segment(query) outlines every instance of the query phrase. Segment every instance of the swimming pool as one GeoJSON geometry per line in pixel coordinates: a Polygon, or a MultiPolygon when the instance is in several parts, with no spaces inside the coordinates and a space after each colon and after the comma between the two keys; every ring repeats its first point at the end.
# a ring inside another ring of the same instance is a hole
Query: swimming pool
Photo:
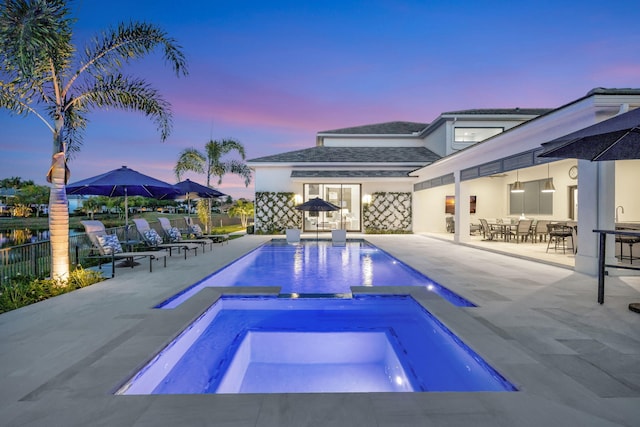
{"type": "Polygon", "coordinates": [[[300,244],[291,245],[280,239],[269,242],[158,305],[157,308],[174,308],[205,287],[256,286],[280,286],[282,294],[289,295],[328,294],[335,295],[350,295],[352,286],[422,286],[444,298],[456,306],[475,307],[473,303],[411,268],[368,242],[360,240],[347,241],[346,245],[334,245],[329,241],[304,241],[300,244]]]}
{"type": "Polygon", "coordinates": [[[117,394],[291,393],[339,392],[518,391],[515,387],[410,296],[374,296],[369,295],[345,299],[325,298],[222,297],[118,390],[117,394]]]}

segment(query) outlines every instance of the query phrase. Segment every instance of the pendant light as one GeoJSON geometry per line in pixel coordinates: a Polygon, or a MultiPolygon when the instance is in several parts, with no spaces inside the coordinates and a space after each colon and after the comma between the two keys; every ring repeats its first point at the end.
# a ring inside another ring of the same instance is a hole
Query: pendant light
{"type": "Polygon", "coordinates": [[[550,163],[547,163],[548,169],[548,177],[543,189],[542,188],[541,192],[546,193],[552,193],[556,191],[552,181],[550,177],[549,164],[550,163]]]}
{"type": "Polygon", "coordinates": [[[524,188],[524,187],[520,181],[519,180],[519,172],[517,169],[516,174],[517,172],[517,176],[516,180],[512,185],[511,189],[511,193],[521,193],[525,191],[524,188]]]}

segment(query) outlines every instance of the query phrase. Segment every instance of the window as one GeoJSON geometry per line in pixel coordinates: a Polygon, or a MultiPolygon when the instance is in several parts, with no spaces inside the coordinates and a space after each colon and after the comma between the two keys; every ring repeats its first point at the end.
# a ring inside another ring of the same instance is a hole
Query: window
{"type": "MultiPolygon", "coordinates": [[[[524,189],[523,193],[510,193],[510,215],[553,215],[553,193],[545,193],[541,192],[547,179],[523,182],[524,189]]],[[[511,185],[510,183],[509,190],[511,185]]]]}
{"type": "Polygon", "coordinates": [[[304,184],[304,201],[319,197],[341,208],[337,211],[321,212],[304,212],[304,231],[329,231],[333,229],[344,229],[348,231],[361,231],[361,225],[360,217],[361,213],[361,190],[359,184],[304,184]]]}
{"type": "Polygon", "coordinates": [[[478,127],[454,127],[454,135],[453,148],[463,148],[481,141],[501,133],[505,130],[501,127],[488,127],[484,128],[478,127]]]}

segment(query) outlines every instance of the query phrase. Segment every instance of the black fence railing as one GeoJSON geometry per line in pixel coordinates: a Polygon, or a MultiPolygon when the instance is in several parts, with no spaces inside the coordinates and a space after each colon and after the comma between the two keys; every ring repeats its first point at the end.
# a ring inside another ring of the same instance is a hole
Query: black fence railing
{"type": "MultiPolygon", "coordinates": [[[[4,284],[12,278],[20,275],[24,276],[47,277],[51,274],[51,245],[49,240],[45,240],[38,242],[14,246],[0,249],[0,284],[4,284]]],[[[70,263],[75,266],[79,264],[84,266],[96,262],[88,257],[92,247],[89,237],[84,233],[69,236],[69,249],[70,263]]],[[[115,233],[121,241],[125,241],[125,231],[124,227],[118,227],[107,230],[108,233],[115,233]]],[[[131,233],[136,233],[135,229],[128,231],[131,233]]]]}

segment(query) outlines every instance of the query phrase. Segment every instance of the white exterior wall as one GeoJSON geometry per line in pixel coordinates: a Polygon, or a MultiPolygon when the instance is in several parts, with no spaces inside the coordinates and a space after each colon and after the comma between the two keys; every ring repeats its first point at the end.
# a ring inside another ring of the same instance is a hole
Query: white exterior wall
{"type": "Polygon", "coordinates": [[[424,140],[424,146],[440,156],[443,157],[446,155],[447,131],[447,126],[439,126],[438,128],[428,135],[426,137],[424,140]]]}
{"type": "Polygon", "coordinates": [[[413,183],[405,181],[403,182],[384,181],[380,180],[381,181],[368,181],[362,182],[362,195],[368,194],[369,196],[375,192],[413,192],[413,183]]]}
{"type": "Polygon", "coordinates": [[[277,167],[259,167],[254,170],[254,174],[255,192],[296,192],[295,186],[291,179],[291,167],[283,166],[277,167]]]}
{"type": "MultiPolygon", "coordinates": [[[[627,160],[616,162],[616,168],[615,172],[616,176],[615,206],[622,206],[625,213],[619,212],[619,222],[640,222],[640,194],[638,190],[638,185],[640,182],[640,160],[627,160]]],[[[615,218],[615,210],[611,213],[615,218]]]]}

